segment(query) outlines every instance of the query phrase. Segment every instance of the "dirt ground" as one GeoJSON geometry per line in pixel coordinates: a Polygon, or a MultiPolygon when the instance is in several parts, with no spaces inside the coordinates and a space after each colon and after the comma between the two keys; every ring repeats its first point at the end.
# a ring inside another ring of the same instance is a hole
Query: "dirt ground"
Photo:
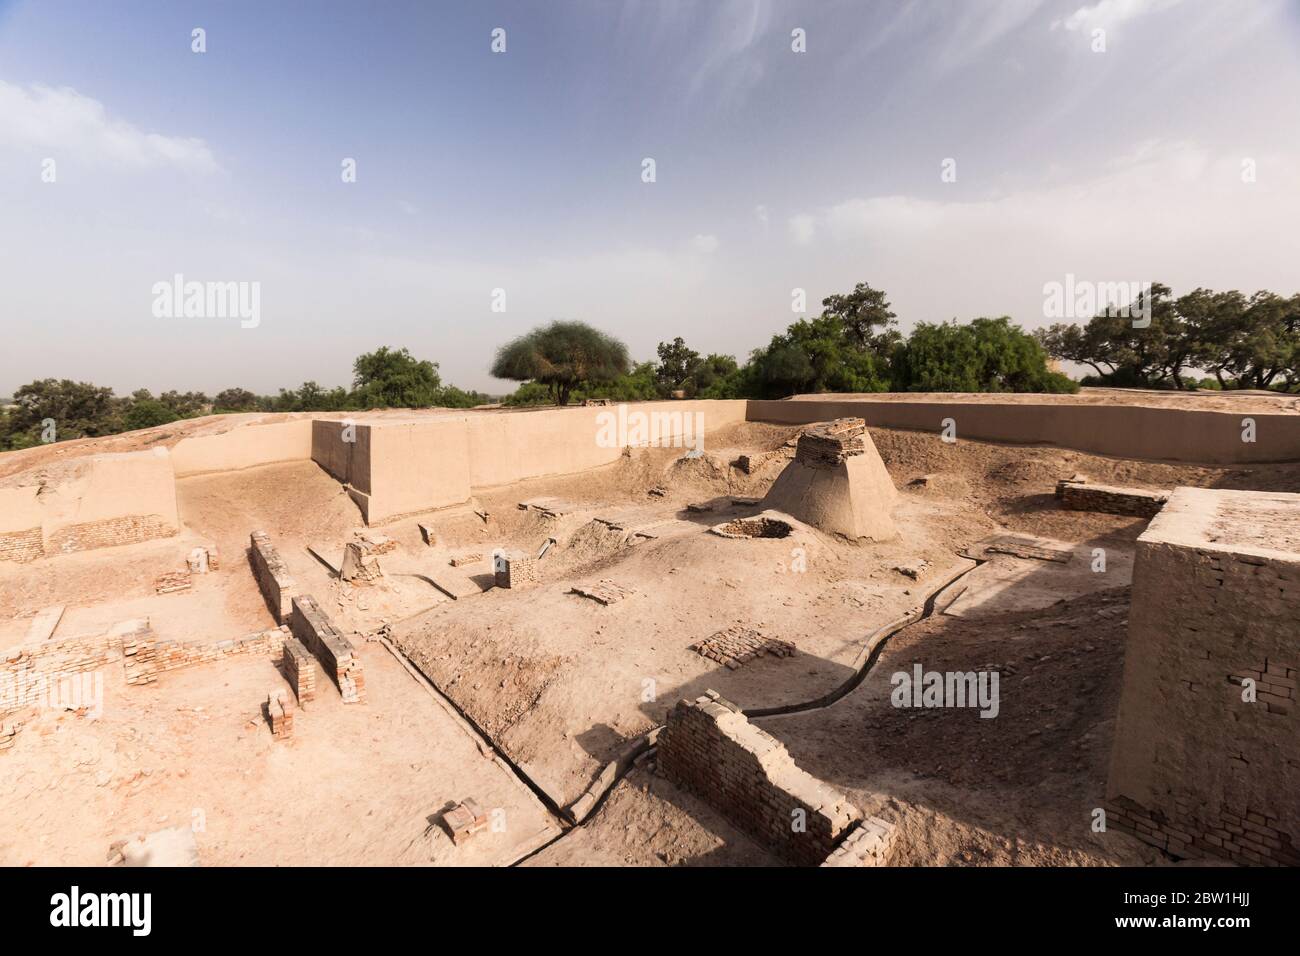
{"type": "MultiPolygon", "coordinates": [[[[160,638],[218,641],[273,626],[245,554],[250,530],[267,530],[298,583],[362,649],[369,703],[345,707],[323,676],[321,699],[301,712],[292,742],[273,742],[257,711],[270,686],[287,687],[268,658],[239,658],[168,673],[154,686],[128,688],[109,667],[100,719],[44,712],[0,758],[0,810],[19,823],[0,834],[0,863],[101,863],[112,840],[205,818],[197,839],[203,863],[509,863],[529,854],[528,865],[766,865],[777,862],[703,803],[641,766],[623,778],[585,824],[567,830],[505,761],[484,758],[476,735],[370,637],[385,636],[557,807],[569,806],[629,743],[659,724],[675,701],[713,689],[746,708],[799,705],[843,686],[868,634],[921,603],[951,574],[972,564],[962,553],[995,534],[1018,533],[1054,539],[1075,552],[1069,566],[1002,555],[986,562],[944,595],[934,616],[891,637],[867,680],[828,709],[760,720],[803,768],[843,789],[861,808],[899,823],[899,864],[1148,864],[1160,855],[1121,834],[1092,834],[1090,811],[1101,803],[1121,670],[1133,542],[1146,525],[1141,519],[1060,510],[1052,493],[1057,479],[1081,472],[1097,482],[1151,488],[1194,486],[1300,492],[1300,464],[1227,468],[1133,462],[1050,448],[1019,448],[875,429],[870,434],[898,490],[899,540],[844,542],[794,521],[788,538],[729,540],[708,527],[759,511],[742,499],[761,496],[789,461],[797,428],[744,422],[710,434],[700,458],[675,449],[640,449],[601,469],[477,492],[473,503],[382,526],[396,547],[379,558],[384,580],[369,588],[345,584],[330,570],[362,519],[341,486],[310,461],[181,479],[176,488],[184,530],[178,537],[0,567],[0,650],[17,647],[39,608],[67,605],[56,635],[97,633],[122,620],[147,616],[160,638]],[[1004,710],[995,721],[961,710],[900,710],[889,705],[889,675],[918,663],[935,670],[999,669],[1004,710]],[[761,658],[733,671],[699,656],[689,645],[735,623],[796,644],[793,658],[761,658]],[[507,827],[455,848],[436,821],[449,802],[467,797],[506,811],[507,827]],[[200,542],[218,545],[223,565],[180,594],[156,595],[152,583],[200,542]],[[490,589],[493,550],[536,553],[552,538],[535,587],[490,589]],[[608,607],[572,592],[604,579],[632,591],[608,607]],[[439,586],[454,580],[479,584],[454,601],[439,586]],[[1105,574],[1087,570],[1098,548],[1107,555],[1105,574]],[[417,521],[434,529],[435,546],[425,545],[417,521]],[[742,453],[757,462],[749,474],[735,464],[742,453]]],[[[176,432],[232,423],[178,423],[176,432]]]]}
{"type": "Polygon", "coordinates": [[[12,824],[0,830],[0,865],[103,865],[112,841],[176,826],[192,828],[203,865],[508,864],[559,833],[543,805],[498,762],[485,757],[455,719],[380,645],[361,646],[369,702],[346,706],[328,680],[318,673],[318,697],[297,711],[291,740],[274,741],[260,708],[269,691],[289,687],[269,657],[238,657],[166,673],[146,688],[126,686],[120,668],[104,668],[102,713],[98,719],[47,709],[20,731],[14,746],[0,758],[0,813],[12,824]],[[447,804],[474,796],[485,809],[502,808],[504,826],[457,848],[437,821],[447,804]]]}

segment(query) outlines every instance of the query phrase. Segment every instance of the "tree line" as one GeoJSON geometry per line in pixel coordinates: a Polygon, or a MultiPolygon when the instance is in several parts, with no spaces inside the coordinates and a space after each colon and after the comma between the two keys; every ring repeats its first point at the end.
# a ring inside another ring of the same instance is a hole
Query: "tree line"
{"type": "Polygon", "coordinates": [[[466,408],[492,401],[488,395],[442,384],[437,363],[413,357],[408,350],[383,347],[354,359],[352,388],[325,388],[311,380],[296,389],[281,389],[276,396],[258,395],[244,388],[228,388],[211,397],[201,392],[167,391],[156,397],[147,389],[136,390],[129,396],[115,396],[111,388],[70,380],[42,379],[20,387],[12,397],[12,407],[0,410],[0,449],[10,450],[34,446],[46,441],[100,436],[172,423],[179,420],[211,414],[253,412],[343,411],[398,407],[445,407],[466,408]],[[45,425],[53,422],[53,434],[45,425]]]}
{"type": "MultiPolygon", "coordinates": [[[[1149,325],[1115,309],[1104,310],[1083,325],[1059,322],[1035,334],[1050,356],[1092,367],[1095,374],[1084,378],[1082,383],[1124,387],[1250,389],[1300,391],[1300,294],[1286,298],[1262,289],[1249,297],[1238,291],[1218,292],[1200,287],[1175,299],[1169,287],[1155,282],[1143,299],[1150,297],[1149,325]]],[[[1139,301],[1140,311],[1146,312],[1146,301],[1139,301]]]]}
{"type": "Polygon", "coordinates": [[[896,328],[896,317],[884,293],[860,282],[851,292],[826,297],[820,316],[796,321],[740,363],[730,355],[697,353],[680,337],[657,345],[658,360],[632,364],[623,343],[581,322],[553,322],[500,347],[490,371],[493,376],[523,383],[505,402],[510,405],[562,404],[590,397],[626,401],[673,397],[704,398],[780,398],[800,393],[910,391],[1074,392],[1079,385],[1048,365],[1049,356],[1038,339],[1020,329],[1008,317],[978,318],[969,323],[920,323],[906,338],[896,328]]]}

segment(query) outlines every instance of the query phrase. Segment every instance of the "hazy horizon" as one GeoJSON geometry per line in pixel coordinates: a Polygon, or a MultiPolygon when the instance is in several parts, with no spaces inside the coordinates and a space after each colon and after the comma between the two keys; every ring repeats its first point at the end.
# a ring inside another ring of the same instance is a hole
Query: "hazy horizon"
{"type": "Polygon", "coordinates": [[[322,4],[308,8],[250,4],[38,3],[0,1],[0,250],[13,334],[0,360],[0,395],[46,376],[156,392],[349,384],[353,357],[387,344],[439,363],[443,382],[499,395],[515,387],[487,375],[497,345],[552,318],[582,319],[623,339],[639,361],[678,334],[695,350],[744,356],[792,322],[791,289],[806,289],[809,316],[824,296],[866,281],[887,293],[905,331],[917,322],[1007,314],[1029,330],[1045,325],[1043,285],[1072,275],[1095,282],[1161,281],[1180,293],[1199,287],[1299,292],[1300,131],[1292,120],[1300,93],[1300,10],[1284,0],[1012,0],[961,4],[810,2],[628,3],[322,4]],[[179,274],[196,281],[260,283],[260,320],[156,318],[153,287],[179,274]],[[643,158],[656,160],[656,182],[642,182],[643,158]],[[505,29],[506,52],[491,51],[493,29],[505,29]],[[492,312],[493,289],[506,290],[506,312],[492,312]],[[206,52],[192,52],[193,29],[205,30],[206,52]],[[344,160],[356,160],[356,182],[342,182],[344,160]],[[791,50],[794,29],[805,31],[806,53],[791,50]],[[1096,29],[1105,30],[1106,52],[1092,51],[1096,29]],[[941,178],[946,159],[955,160],[956,181],[941,178]]]}

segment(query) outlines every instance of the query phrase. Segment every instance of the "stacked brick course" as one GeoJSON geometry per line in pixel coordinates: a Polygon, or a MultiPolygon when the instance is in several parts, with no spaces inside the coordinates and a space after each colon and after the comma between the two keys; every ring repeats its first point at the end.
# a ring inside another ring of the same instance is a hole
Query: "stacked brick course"
{"type": "Polygon", "coordinates": [[[496,587],[508,589],[528,587],[540,581],[538,560],[519,553],[497,555],[494,564],[496,587]]]}
{"type": "Polygon", "coordinates": [[[44,555],[43,535],[40,526],[25,530],[0,534],[0,561],[29,562],[44,555]]]}
{"type": "Polygon", "coordinates": [[[720,631],[690,647],[705,658],[724,664],[728,669],[736,669],[754,658],[767,654],[780,658],[793,656],[797,650],[792,643],[765,636],[755,629],[737,625],[720,631]]]}
{"type": "Polygon", "coordinates": [[[1147,518],[1153,518],[1168,500],[1169,492],[1091,484],[1073,479],[1063,479],[1057,483],[1055,494],[1063,507],[1072,510],[1106,513],[1147,518]]]}
{"type": "Polygon", "coordinates": [[[71,553],[139,542],[178,534],[178,529],[157,515],[130,515],[67,526],[52,533],[44,547],[46,554],[71,553]]]}
{"type": "Polygon", "coordinates": [[[268,696],[266,704],[266,714],[273,738],[278,739],[286,739],[292,736],[294,715],[294,705],[283,697],[283,692],[276,692],[268,696]]]}
{"type": "Polygon", "coordinates": [[[682,700],[676,705],[658,739],[657,763],[661,772],[676,784],[701,796],[738,827],[791,863],[820,866],[862,815],[841,793],[797,767],[782,744],[746,719],[734,706],[711,692],[693,702],[682,700]]]}
{"type": "Polygon", "coordinates": [[[897,832],[895,825],[872,815],[865,819],[821,864],[825,867],[871,867],[887,865],[892,854],[897,832]]]}
{"type": "Polygon", "coordinates": [[[324,670],[336,684],[345,703],[362,703],[365,699],[365,686],[361,663],[351,643],[331,621],[312,596],[304,595],[292,599],[291,632],[321,663],[324,670]]]}
{"type": "Polygon", "coordinates": [[[314,699],[316,680],[316,664],[309,651],[297,638],[288,637],[284,644],[284,661],[285,676],[294,689],[297,700],[301,703],[314,699]]]}
{"type": "Polygon", "coordinates": [[[288,634],[287,628],[283,627],[252,633],[241,638],[210,642],[183,642],[157,639],[146,627],[124,637],[123,644],[127,684],[150,684],[163,672],[217,661],[236,655],[260,655],[278,657],[288,634]]]}
{"type": "Polygon", "coordinates": [[[844,418],[810,426],[799,436],[795,458],[811,466],[832,467],[841,463],[847,458],[865,453],[864,433],[866,429],[865,420],[860,418],[844,418]]]}
{"type": "Polygon", "coordinates": [[[286,566],[265,532],[255,531],[250,536],[250,558],[255,575],[268,606],[278,624],[288,624],[292,611],[292,601],[296,591],[296,585],[286,566]]]}
{"type": "Polygon", "coordinates": [[[1295,707],[1300,638],[1300,495],[1178,488],[1138,541],[1124,677],[1108,790],[1107,822],[1181,858],[1221,857],[1243,864],[1300,865],[1300,708],[1295,707]]]}

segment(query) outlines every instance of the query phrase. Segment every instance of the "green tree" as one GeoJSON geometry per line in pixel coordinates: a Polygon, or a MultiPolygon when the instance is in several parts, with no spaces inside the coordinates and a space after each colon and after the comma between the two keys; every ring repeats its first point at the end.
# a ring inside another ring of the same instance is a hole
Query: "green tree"
{"type": "Polygon", "coordinates": [[[354,383],[353,400],[358,408],[413,408],[432,407],[438,404],[441,392],[441,382],[437,364],[426,360],[417,360],[404,348],[392,350],[385,346],[373,352],[358,356],[354,363],[354,383]]]}
{"type": "Polygon", "coordinates": [[[859,349],[873,351],[880,355],[887,355],[901,336],[892,326],[896,317],[883,291],[874,289],[866,283],[859,282],[851,293],[835,294],[823,299],[823,317],[833,318],[842,325],[850,343],[859,349]]]}
{"type": "Polygon", "coordinates": [[[654,373],[663,395],[667,395],[676,390],[686,391],[689,397],[696,389],[696,377],[703,364],[700,354],[689,348],[681,337],[677,337],[670,343],[660,342],[657,348],[659,363],[654,373]]]}
{"type": "Polygon", "coordinates": [[[972,392],[1059,392],[1076,390],[1077,386],[1065,376],[1047,368],[1047,354],[1036,339],[1019,328],[1006,316],[997,318],[979,318],[964,326],[956,323],[920,323],[906,341],[895,346],[892,371],[894,390],[901,391],[972,392]]]}
{"type": "Polygon", "coordinates": [[[258,406],[258,397],[252,392],[242,388],[230,388],[217,393],[213,400],[213,411],[247,412],[256,410],[258,406]]]}
{"type": "Polygon", "coordinates": [[[143,429],[171,423],[179,419],[179,415],[160,400],[151,398],[147,398],[132,401],[123,418],[123,422],[127,430],[143,429]]]}
{"type": "Polygon", "coordinates": [[[566,405],[572,393],[580,387],[613,381],[631,370],[626,347],[620,342],[582,322],[556,321],[510,341],[499,349],[490,370],[491,376],[516,381],[541,383],[549,388],[556,404],[566,405]]]}
{"type": "Polygon", "coordinates": [[[17,406],[10,418],[10,435],[26,434],[28,444],[39,442],[44,419],[54,420],[59,440],[112,434],[121,430],[121,403],[114,398],[112,389],[87,383],[47,378],[20,387],[14,394],[14,402],[17,406]]]}
{"type": "Polygon", "coordinates": [[[752,354],[750,380],[753,389],[760,397],[782,397],[802,392],[878,392],[887,389],[887,360],[873,351],[860,349],[856,335],[835,315],[823,315],[811,320],[800,320],[788,327],[785,333],[774,336],[767,348],[757,350],[752,354]]]}

